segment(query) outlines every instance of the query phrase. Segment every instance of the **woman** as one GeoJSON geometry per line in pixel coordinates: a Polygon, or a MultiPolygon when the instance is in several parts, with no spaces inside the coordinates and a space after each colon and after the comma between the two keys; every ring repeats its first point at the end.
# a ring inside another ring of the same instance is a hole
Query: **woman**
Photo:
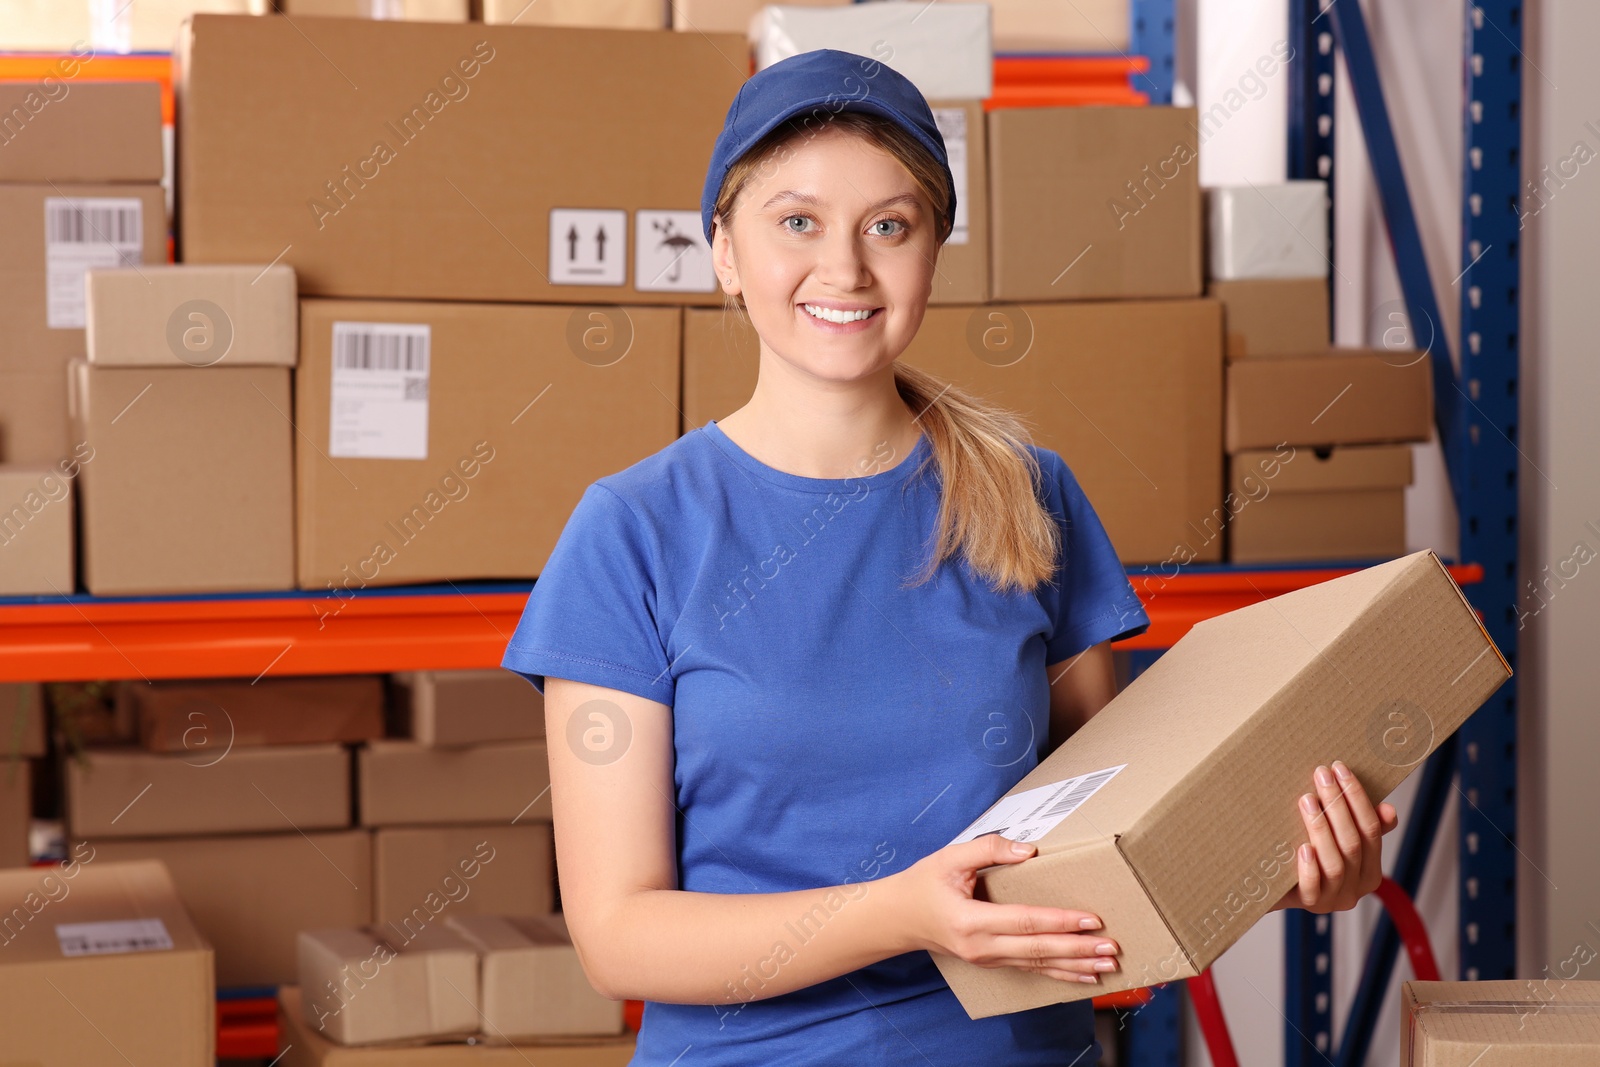
{"type": "MultiPolygon", "coordinates": [[[[587,489],[553,552],[503,660],[544,689],[563,911],[589,979],[606,996],[647,1001],[634,1065],[1091,1063],[1098,1059],[1087,1000],[974,1021],[963,1012],[927,952],[1092,984],[1117,967],[1118,946],[1091,912],[973,901],[977,870],[1025,860],[1035,850],[992,833],[958,845],[947,844],[1115,693],[1109,642],[1149,625],[1100,523],[1058,454],[1029,445],[1014,418],[896,361],[922,323],[939,247],[952,228],[955,188],[928,104],[902,76],[861,56],[822,50],[787,59],[754,76],[739,92],[714,151],[701,208],[722,291],[742,300],[761,343],[758,387],[746,406],[587,489]]],[[[1382,838],[1395,812],[1330,777],[1314,784],[1297,890],[1279,904],[1347,909],[1378,881],[1382,838]]]]}

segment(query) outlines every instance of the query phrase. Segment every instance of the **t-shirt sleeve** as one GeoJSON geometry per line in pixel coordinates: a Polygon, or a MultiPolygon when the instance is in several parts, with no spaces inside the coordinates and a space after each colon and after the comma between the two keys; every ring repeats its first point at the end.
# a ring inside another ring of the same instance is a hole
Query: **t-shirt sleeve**
{"type": "Polygon", "coordinates": [[[1064,460],[1052,450],[1038,449],[1047,495],[1061,529],[1062,550],[1053,587],[1041,590],[1041,599],[1056,624],[1046,641],[1047,665],[1057,664],[1101,642],[1141,634],[1150,626],[1148,617],[1099,518],[1064,460]]]}
{"type": "Polygon", "coordinates": [[[655,541],[632,507],[609,488],[595,482],[586,491],[567,522],[532,590],[500,665],[527,678],[542,694],[546,677],[558,677],[616,689],[670,705],[675,694],[662,634],[656,618],[655,541]]]}

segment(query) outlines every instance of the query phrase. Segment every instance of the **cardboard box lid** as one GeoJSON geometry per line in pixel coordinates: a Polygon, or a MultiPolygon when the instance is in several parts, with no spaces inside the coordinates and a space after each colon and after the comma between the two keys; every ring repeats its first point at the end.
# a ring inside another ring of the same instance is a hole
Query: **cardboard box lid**
{"type": "MultiPolygon", "coordinates": [[[[0,182],[159,182],[163,176],[161,89],[155,82],[78,82],[68,76],[28,82],[0,82],[0,120],[5,124],[0,162],[0,182]]],[[[63,57],[60,65],[80,69],[93,58],[85,60],[63,57]]]]}
{"type": "Polygon", "coordinates": [[[170,952],[197,952],[209,955],[211,950],[183,907],[164,865],[155,860],[118,863],[94,861],[92,849],[60,868],[28,868],[0,871],[0,899],[20,903],[30,914],[30,921],[22,925],[7,923],[5,952],[0,954],[0,969],[34,962],[73,959],[92,960],[108,954],[170,952]]]}
{"type": "Polygon", "coordinates": [[[260,265],[157,265],[131,269],[91,269],[86,272],[86,356],[92,364],[130,366],[295,365],[298,346],[298,309],[295,273],[286,263],[260,265]]]}
{"type": "Polygon", "coordinates": [[[1244,451],[1230,457],[1230,481],[1235,492],[1248,495],[1244,480],[1253,476],[1259,483],[1265,470],[1276,470],[1266,482],[1272,492],[1324,492],[1406,487],[1413,481],[1412,447],[1408,445],[1381,446],[1336,446],[1329,450],[1302,448],[1293,449],[1292,457],[1285,462],[1277,452],[1258,450],[1244,451]]]}
{"type": "Polygon", "coordinates": [[[1402,1062],[1406,1067],[1488,1067],[1501,1063],[1537,1063],[1542,1067],[1575,1067],[1592,1064],[1600,1057],[1600,981],[1549,981],[1405,982],[1401,994],[1403,1015],[1402,1062]]]}

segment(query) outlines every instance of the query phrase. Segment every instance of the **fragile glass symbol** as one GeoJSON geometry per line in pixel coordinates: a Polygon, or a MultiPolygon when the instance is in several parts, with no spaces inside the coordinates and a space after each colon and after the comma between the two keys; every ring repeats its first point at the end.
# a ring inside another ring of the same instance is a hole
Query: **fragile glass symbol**
{"type": "Polygon", "coordinates": [[[698,244],[693,239],[678,232],[672,219],[653,221],[653,228],[664,235],[657,245],[657,250],[668,249],[672,250],[672,259],[664,271],[665,279],[668,283],[677,283],[681,276],[682,260],[686,252],[698,244]]]}

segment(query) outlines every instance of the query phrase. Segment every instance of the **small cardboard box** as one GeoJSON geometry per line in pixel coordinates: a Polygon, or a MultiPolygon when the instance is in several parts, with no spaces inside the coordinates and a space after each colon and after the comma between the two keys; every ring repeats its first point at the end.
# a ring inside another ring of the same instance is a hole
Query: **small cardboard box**
{"type": "MultiPolygon", "coordinates": [[[[0,755],[0,868],[26,867],[30,861],[29,837],[32,811],[31,764],[28,759],[0,755]]],[[[0,913],[0,923],[5,920],[0,913]]]]}
{"type": "Polygon", "coordinates": [[[0,464],[0,596],[65,595],[75,591],[75,549],[72,478],[63,477],[57,465],[29,464],[0,464]]]}
{"type": "Polygon", "coordinates": [[[1120,967],[1095,984],[1069,983],[1011,968],[988,969],[937,953],[935,961],[971,1018],[980,1018],[1193,976],[1211,964],[1296,883],[1295,850],[1306,838],[1296,799],[1309,790],[1315,766],[1343,759],[1376,803],[1387,795],[1510,676],[1511,671],[1446,569],[1431,552],[1420,552],[1200,622],[956,839],[965,841],[990,831],[1037,843],[1038,854],[1023,863],[980,871],[977,895],[992,901],[1085,909],[1103,918],[1105,934],[1121,946],[1120,967]]]}
{"type": "Polygon", "coordinates": [[[996,301],[1193,297],[1201,295],[1201,207],[1194,109],[1166,107],[1061,107],[1004,109],[988,113],[988,137],[991,259],[990,298],[996,301]]]}
{"type": "Polygon", "coordinates": [[[283,14],[297,17],[307,15],[358,18],[400,19],[412,21],[467,22],[470,14],[468,0],[279,0],[278,8],[283,14]]]}
{"type": "Polygon", "coordinates": [[[1299,180],[1274,184],[1216,187],[1207,190],[1209,229],[1209,276],[1216,280],[1327,277],[1331,265],[1328,256],[1328,186],[1322,180],[1299,180]]]}
{"type": "Polygon", "coordinates": [[[0,682],[0,759],[39,757],[46,753],[44,692],[42,684],[37,682],[0,682]]]}
{"type": "Polygon", "coordinates": [[[1225,354],[1229,361],[1247,358],[1320,354],[1330,346],[1330,314],[1327,279],[1323,277],[1297,279],[1270,279],[1210,282],[1206,294],[1223,303],[1226,337],[1225,354]]]}
{"type": "Polygon", "coordinates": [[[173,59],[184,132],[178,143],[180,260],[190,263],[284,262],[295,269],[304,296],[667,305],[723,303],[698,214],[707,161],[735,94],[748,73],[743,39],[695,34],[362,19],[201,16],[190,19],[173,59]],[[531,107],[529,101],[557,101],[561,106],[531,107]]]}
{"type": "MultiPolygon", "coordinates": [[[[155,82],[75,82],[70,79],[93,60],[79,58],[80,53],[60,58],[61,71],[36,81],[0,82],[0,183],[98,183],[121,182],[158,183],[163,176],[161,89],[155,82]]],[[[17,46],[10,38],[11,12],[7,9],[8,50],[17,46]]]]}
{"type": "MultiPolygon", "coordinates": [[[[847,4],[836,6],[772,5],[761,8],[749,30],[758,71],[795,55],[819,49],[834,49],[869,58],[861,66],[864,85],[875,73],[875,61],[882,61],[905,77],[928,99],[985,99],[993,91],[993,56],[989,4],[954,2],[931,4],[899,0],[866,4],[847,4]]],[[[852,92],[848,83],[840,91],[852,92]]]]}
{"type": "Polygon", "coordinates": [[[445,922],[477,950],[480,960],[482,1020],[485,1033],[506,1040],[566,1035],[614,1035],[624,1031],[623,1003],[600,996],[590,984],[568,932],[564,918],[558,914],[537,917],[467,916],[452,913],[445,922]]]}
{"type": "Polygon", "coordinates": [[[348,1046],[414,1039],[473,1035],[479,1028],[479,975],[476,949],[440,921],[404,938],[370,927],[300,931],[297,940],[300,988],[310,992],[303,1002],[304,1021],[331,1040],[348,1046]]]}
{"type": "Polygon", "coordinates": [[[93,451],[81,474],[83,584],[95,595],[277,590],[293,588],[293,462],[289,367],[102,367],[80,359],[72,362],[69,412],[75,436],[93,451]]]}
{"type": "Polygon", "coordinates": [[[298,341],[296,288],[293,269],[281,264],[246,266],[197,266],[188,264],[144,267],[137,270],[90,270],[86,275],[87,298],[86,351],[93,365],[210,367],[218,364],[294,366],[298,341]]]}
{"type": "MultiPolygon", "coordinates": [[[[573,508],[593,480],[622,469],[669,445],[676,434],[680,339],[679,309],[308,300],[302,303],[300,366],[296,376],[298,536],[298,578],[303,589],[329,589],[326,612],[334,613],[353,589],[406,582],[536,577],[573,508]]],[[[535,38],[551,31],[509,30],[535,38]]]]}
{"type": "Polygon", "coordinates": [[[141,837],[242,832],[341,829],[350,826],[350,758],[343,745],[322,745],[218,748],[210,745],[184,755],[156,755],[133,747],[87,749],[87,766],[74,759],[66,763],[66,801],[70,835],[80,838],[141,837]]]}
{"type": "MultiPolygon", "coordinates": [[[[1031,426],[1035,443],[1060,453],[1078,479],[1124,562],[1181,564],[1223,559],[1222,336],[1220,305],[1210,300],[1087,302],[993,306],[930,307],[903,360],[1022,416],[1031,426]]],[[[684,426],[687,431],[729,414],[750,400],[758,375],[759,341],[742,316],[721,310],[687,309],[684,330],[684,426]]]]}
{"type": "Polygon", "coordinates": [[[371,847],[367,831],[352,831],[126,839],[96,839],[93,844],[98,861],[161,860],[193,922],[215,950],[216,982],[222,987],[263,986],[293,983],[297,976],[296,939],[299,930],[371,923],[371,847]]]}
{"type": "Polygon", "coordinates": [[[500,822],[508,823],[551,818],[549,769],[544,741],[509,742],[450,749],[428,748],[407,740],[374,741],[358,749],[359,811],[362,825],[372,827],[500,822]]]}
{"type": "Polygon", "coordinates": [[[631,1032],[608,1038],[571,1038],[503,1046],[480,1044],[391,1044],[378,1047],[346,1047],[335,1044],[305,1021],[303,1001],[300,988],[290,986],[279,989],[279,1029],[282,1054],[275,1067],[529,1067],[530,1062],[540,1067],[626,1067],[634,1059],[635,1035],[631,1032]]]}
{"type": "Polygon", "coordinates": [[[555,891],[553,836],[551,823],[525,819],[512,826],[504,822],[459,826],[381,828],[372,832],[374,921],[398,934],[425,924],[446,900],[451,914],[542,915],[553,911],[555,891]]]}
{"type": "Polygon", "coordinates": [[[85,305],[84,273],[87,268],[162,263],[167,260],[167,221],[164,192],[158,184],[71,184],[0,184],[0,321],[5,324],[5,343],[0,345],[0,461],[11,463],[55,463],[73,453],[67,414],[67,363],[85,352],[85,305]]]}
{"type": "Polygon", "coordinates": [[[1538,981],[1404,982],[1401,991],[1401,1067],[1496,1067],[1527,1064],[1542,1067],[1587,1067],[1600,1061],[1600,982],[1544,979],[1538,981]]]}
{"type": "Polygon", "coordinates": [[[148,751],[166,753],[220,752],[231,746],[291,745],[366,741],[384,735],[384,690],[381,675],[351,675],[282,678],[197,680],[164,680],[128,683],[118,690],[118,698],[129,703],[128,713],[138,722],[140,741],[148,751]]]}
{"type": "Polygon", "coordinates": [[[505,24],[602,28],[615,29],[665,29],[667,22],[667,5],[660,0],[542,0],[534,5],[525,0],[482,0],[482,22],[489,24],[505,24]]]}
{"type": "Polygon", "coordinates": [[[1337,348],[1318,355],[1240,360],[1227,365],[1225,440],[1229,454],[1252,449],[1273,449],[1284,444],[1299,447],[1427,441],[1433,429],[1430,359],[1424,353],[1346,348],[1337,348]]]}
{"type": "Polygon", "coordinates": [[[398,673],[391,676],[397,734],[429,747],[455,747],[501,741],[534,739],[545,737],[543,696],[522,677],[501,669],[479,670],[427,671],[398,673]]]}
{"type": "Polygon", "coordinates": [[[966,102],[934,103],[930,105],[944,141],[956,187],[957,209],[951,236],[939,249],[929,304],[976,304],[987,300],[990,226],[987,181],[986,121],[981,99],[966,102]]]}
{"type": "Polygon", "coordinates": [[[1279,452],[1249,451],[1230,456],[1230,488],[1237,506],[1228,525],[1229,559],[1239,562],[1350,560],[1394,557],[1405,552],[1405,488],[1412,482],[1412,448],[1407,445],[1391,446],[1340,446],[1327,451],[1289,448],[1279,452]]]}
{"type": "Polygon", "coordinates": [[[7,1063],[43,1067],[70,1067],[114,1063],[159,1064],[163,1067],[214,1067],[216,1027],[212,951],[186,913],[165,870],[156,862],[120,863],[99,860],[91,847],[80,846],[64,867],[0,872],[0,896],[8,910],[0,931],[0,1029],[7,1063]]]}

